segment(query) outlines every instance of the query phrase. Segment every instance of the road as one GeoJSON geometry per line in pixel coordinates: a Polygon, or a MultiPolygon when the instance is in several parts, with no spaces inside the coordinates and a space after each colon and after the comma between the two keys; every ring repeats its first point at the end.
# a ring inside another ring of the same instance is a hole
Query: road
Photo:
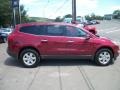
{"type": "MultiPolygon", "coordinates": [[[[120,55],[117,59],[114,64],[104,67],[97,66],[91,62],[90,61],[82,60],[45,60],[36,68],[24,68],[17,62],[14,59],[7,55],[6,51],[7,45],[8,44],[0,44],[0,90],[120,90],[120,55]]],[[[96,26],[98,30],[98,34],[101,36],[107,37],[118,42],[119,44],[120,34],[120,22],[116,21],[104,21],[97,25],[96,26]]]]}
{"type": "Polygon", "coordinates": [[[103,36],[111,39],[119,43],[120,45],[120,21],[113,20],[111,21],[104,21],[100,23],[102,24],[96,25],[96,26],[98,30],[98,33],[101,35],[99,36],[103,36]]]}

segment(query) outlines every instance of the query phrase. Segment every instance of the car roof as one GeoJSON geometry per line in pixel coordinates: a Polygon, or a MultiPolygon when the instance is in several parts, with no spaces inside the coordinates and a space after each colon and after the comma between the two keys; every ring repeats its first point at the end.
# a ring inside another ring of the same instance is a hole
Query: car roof
{"type": "Polygon", "coordinates": [[[28,23],[20,24],[16,25],[15,30],[18,31],[19,31],[21,27],[29,26],[38,25],[60,25],[67,26],[71,26],[75,27],[80,28],[85,31],[89,33],[91,33],[89,31],[84,29],[84,28],[79,27],[75,24],[68,23],[62,22],[31,22],[33,23],[28,23]]]}
{"type": "Polygon", "coordinates": [[[21,27],[27,26],[40,25],[60,25],[69,26],[73,26],[77,27],[75,26],[77,25],[68,23],[60,22],[31,22],[33,23],[29,23],[19,24],[15,26],[20,28],[21,27]]]}

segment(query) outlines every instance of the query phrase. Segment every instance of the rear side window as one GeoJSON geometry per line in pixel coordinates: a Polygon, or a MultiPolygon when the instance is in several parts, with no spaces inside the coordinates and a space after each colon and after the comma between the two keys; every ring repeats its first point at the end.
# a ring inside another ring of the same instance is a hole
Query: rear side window
{"type": "Polygon", "coordinates": [[[41,35],[45,35],[46,33],[46,31],[45,26],[24,26],[26,27],[22,27],[20,30],[20,32],[28,33],[28,34],[41,35]]]}

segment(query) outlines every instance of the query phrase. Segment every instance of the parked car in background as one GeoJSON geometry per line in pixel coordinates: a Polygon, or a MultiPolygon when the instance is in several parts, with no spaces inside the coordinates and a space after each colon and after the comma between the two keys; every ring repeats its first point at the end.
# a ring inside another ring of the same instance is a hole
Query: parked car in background
{"type": "Polygon", "coordinates": [[[93,23],[91,21],[87,20],[88,21],[84,23],[87,25],[93,25],[93,23]]]}
{"type": "Polygon", "coordinates": [[[92,25],[96,24],[100,24],[101,23],[96,20],[92,20],[90,21],[92,25]]]}
{"type": "Polygon", "coordinates": [[[94,34],[97,34],[97,31],[95,26],[89,26],[94,24],[92,22],[88,22],[84,17],[79,17],[81,18],[76,18],[76,21],[72,21],[72,18],[65,18],[63,22],[67,23],[71,23],[83,28],[94,34]]]}
{"type": "Polygon", "coordinates": [[[72,24],[74,24],[79,27],[81,27],[87,30],[93,34],[97,34],[97,31],[95,26],[91,26],[86,24],[87,23],[80,23],[75,21],[75,23],[73,20],[72,24]]]}
{"type": "Polygon", "coordinates": [[[49,23],[45,22],[47,23],[35,23],[21,24],[17,25],[14,31],[8,37],[8,46],[7,51],[9,55],[17,58],[24,66],[29,68],[31,67],[35,67],[40,63],[41,59],[48,58],[61,58],[66,59],[64,58],[75,59],[88,59],[93,61],[97,64],[103,66],[109,65],[111,63],[118,57],[119,53],[119,49],[118,45],[114,42],[106,38],[100,37],[98,37],[95,35],[86,30],[76,26],[77,25],[72,24],[62,23],[49,23]]]}
{"type": "Polygon", "coordinates": [[[1,28],[0,31],[1,29],[0,34],[1,40],[2,42],[6,42],[7,40],[7,38],[12,31],[14,29],[10,28],[1,28]]]}
{"type": "Polygon", "coordinates": [[[89,25],[100,24],[100,22],[96,20],[93,20],[89,21],[89,20],[84,24],[89,25]]]}

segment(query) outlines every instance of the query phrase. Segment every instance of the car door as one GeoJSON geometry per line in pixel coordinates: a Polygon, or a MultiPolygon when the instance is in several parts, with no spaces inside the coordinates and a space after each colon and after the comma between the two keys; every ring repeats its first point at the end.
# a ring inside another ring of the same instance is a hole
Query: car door
{"type": "Polygon", "coordinates": [[[58,56],[66,54],[65,47],[66,49],[66,41],[67,39],[65,35],[64,37],[64,31],[63,26],[57,25],[47,25],[46,28],[46,35],[42,36],[40,40],[41,40],[41,46],[42,54],[45,56],[58,56]]]}
{"type": "Polygon", "coordinates": [[[79,28],[71,26],[67,26],[66,28],[66,32],[67,40],[66,47],[68,50],[69,55],[77,55],[82,56],[86,55],[85,56],[90,55],[93,54],[91,53],[94,47],[93,46],[92,39],[87,40],[86,37],[87,33],[83,30],[79,28]]]}

